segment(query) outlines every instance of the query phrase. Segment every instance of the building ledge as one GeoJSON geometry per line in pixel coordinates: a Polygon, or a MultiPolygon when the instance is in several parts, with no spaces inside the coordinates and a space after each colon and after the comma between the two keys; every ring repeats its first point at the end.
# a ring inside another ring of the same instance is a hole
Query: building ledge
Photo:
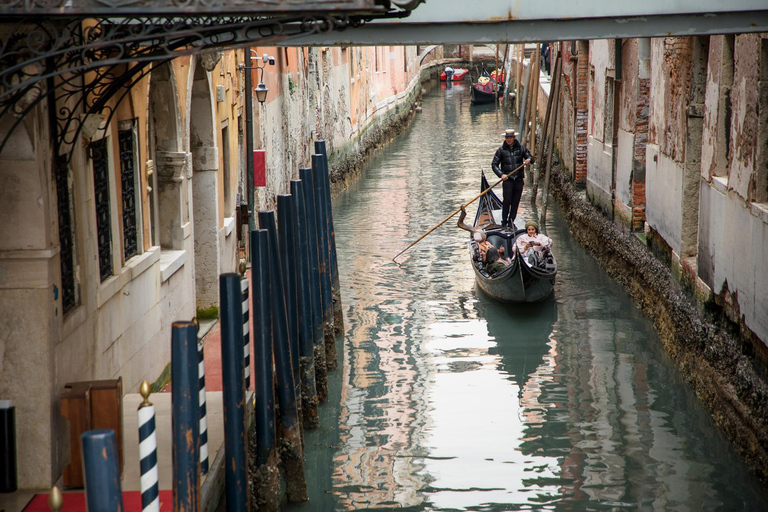
{"type": "Polygon", "coordinates": [[[768,203],[750,203],[750,209],[752,214],[759,219],[764,223],[768,224],[768,203]]]}
{"type": "Polygon", "coordinates": [[[228,217],[224,219],[224,228],[225,237],[229,237],[232,232],[234,228],[235,224],[235,217],[228,217]]]}
{"type": "Polygon", "coordinates": [[[135,256],[128,260],[119,273],[110,277],[100,284],[97,294],[97,307],[101,308],[104,304],[129,283],[140,275],[160,259],[160,255],[161,251],[159,246],[154,246],[149,249],[140,255],[135,256]]]}
{"type": "Polygon", "coordinates": [[[165,282],[178,270],[184,265],[186,258],[186,250],[164,250],[160,252],[160,260],[161,282],[165,282]]]}

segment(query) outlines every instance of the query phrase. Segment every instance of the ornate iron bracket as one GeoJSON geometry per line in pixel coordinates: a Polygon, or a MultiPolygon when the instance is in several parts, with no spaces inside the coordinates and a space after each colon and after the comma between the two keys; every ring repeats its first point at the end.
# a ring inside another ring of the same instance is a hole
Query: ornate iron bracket
{"type": "MultiPolygon", "coordinates": [[[[221,17],[217,16],[94,18],[67,17],[18,19],[12,24],[0,22],[3,37],[0,41],[0,124],[4,129],[0,134],[0,153],[24,118],[45,100],[49,100],[56,153],[68,161],[72,146],[84,131],[90,132],[102,117],[109,122],[119,103],[134,85],[151,70],[151,66],[169,61],[179,56],[253,44],[277,45],[295,35],[331,32],[361,25],[373,17],[369,15],[350,15],[333,13],[292,15],[280,17],[221,17]]],[[[407,11],[391,11],[375,17],[407,17],[407,11]]]]}

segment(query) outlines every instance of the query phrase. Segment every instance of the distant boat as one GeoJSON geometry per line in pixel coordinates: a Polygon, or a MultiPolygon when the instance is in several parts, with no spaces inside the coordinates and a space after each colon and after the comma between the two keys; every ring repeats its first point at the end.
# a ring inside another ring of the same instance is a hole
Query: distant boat
{"type": "MultiPolygon", "coordinates": [[[[481,197],[473,226],[484,229],[487,239],[497,248],[504,246],[506,254],[510,257],[511,263],[491,277],[484,268],[484,264],[474,258],[477,243],[470,235],[470,260],[478,286],[488,295],[502,303],[521,303],[542,301],[552,295],[557,271],[557,265],[552,254],[540,265],[533,265],[517,251],[515,242],[518,235],[525,234],[525,230],[517,227],[505,228],[500,227],[502,202],[492,190],[481,197]]],[[[481,184],[481,192],[489,187],[486,177],[482,173],[481,184]]]]}
{"type": "Polygon", "coordinates": [[[500,96],[503,89],[503,82],[496,82],[486,70],[483,71],[477,82],[473,83],[470,92],[471,103],[474,104],[493,103],[500,96]]]}
{"type": "MultiPolygon", "coordinates": [[[[453,73],[451,81],[461,81],[465,79],[469,73],[469,69],[460,68],[456,68],[453,73]]],[[[445,71],[443,71],[440,76],[440,81],[447,81],[447,75],[445,71]]]]}

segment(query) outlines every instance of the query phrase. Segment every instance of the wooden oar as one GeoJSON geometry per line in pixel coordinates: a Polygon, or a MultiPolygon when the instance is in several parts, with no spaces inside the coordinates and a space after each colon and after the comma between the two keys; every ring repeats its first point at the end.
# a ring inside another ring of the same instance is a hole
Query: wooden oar
{"type": "MultiPolygon", "coordinates": [[[[396,258],[405,252],[451,218],[461,211],[461,208],[469,205],[476,200],[481,197],[504,180],[501,178],[495,183],[460,207],[439,223],[426,232],[420,237],[398,253],[398,254],[393,257],[393,261],[396,263],[396,258]]],[[[522,165],[505,175],[510,176],[526,165],[522,163],[522,165]]]]}

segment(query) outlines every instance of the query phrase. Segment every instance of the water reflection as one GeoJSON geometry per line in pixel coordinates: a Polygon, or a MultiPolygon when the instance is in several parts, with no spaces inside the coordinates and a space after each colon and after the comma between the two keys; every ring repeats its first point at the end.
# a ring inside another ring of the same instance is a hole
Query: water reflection
{"type": "MultiPolygon", "coordinates": [[[[503,129],[516,123],[492,105],[469,106],[468,90],[460,83],[436,88],[424,98],[423,109],[408,132],[374,156],[362,179],[333,202],[346,328],[343,367],[330,378],[335,399],[321,407],[321,430],[306,433],[311,502],[290,510],[517,510],[521,509],[608,510],[623,508],[657,510],[766,510],[764,491],[746,471],[665,355],[651,327],[620,289],[571,238],[567,225],[554,205],[545,227],[555,242],[560,268],[553,301],[514,307],[497,304],[476,290],[468,259],[465,234],[449,222],[393,263],[392,256],[479,191],[480,167],[487,169],[503,129]]],[[[536,217],[525,189],[519,216],[536,217]]]]}

